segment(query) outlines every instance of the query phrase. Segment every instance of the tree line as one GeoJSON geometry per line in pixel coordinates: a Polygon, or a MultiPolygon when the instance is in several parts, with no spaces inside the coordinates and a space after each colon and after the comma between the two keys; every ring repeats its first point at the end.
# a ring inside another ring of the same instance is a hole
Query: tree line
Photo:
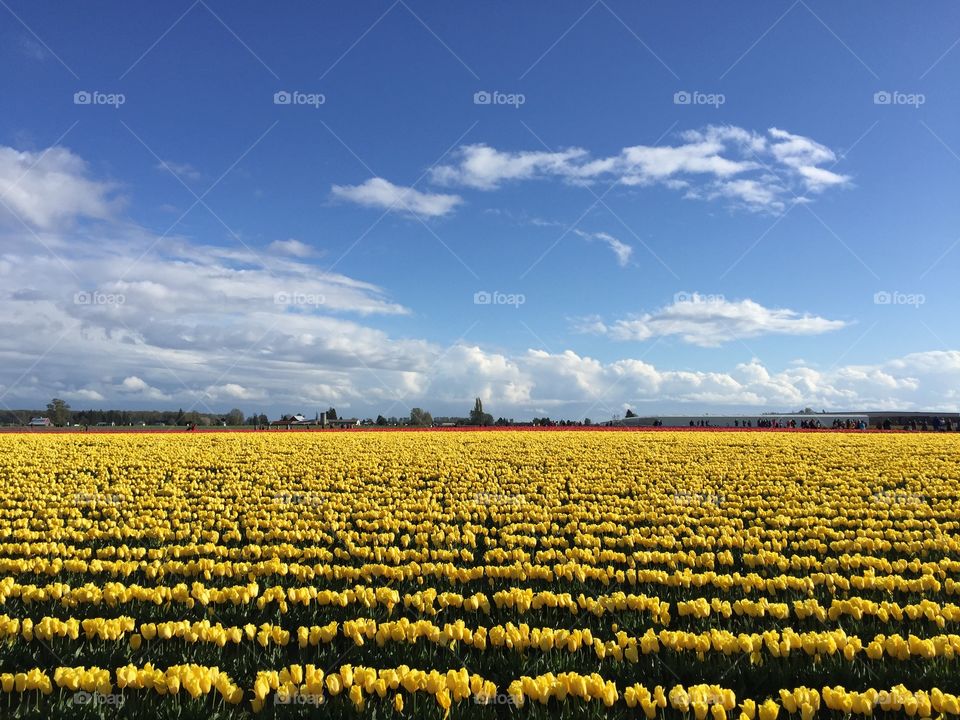
{"type": "Polygon", "coordinates": [[[204,413],[192,410],[134,410],[92,409],[81,410],[73,409],[64,399],[54,398],[44,409],[8,410],[0,411],[0,423],[22,425],[26,424],[34,417],[47,417],[55,426],[78,425],[95,426],[102,423],[109,425],[156,425],[185,426],[193,424],[200,426],[213,426],[225,424],[233,426],[244,425],[265,425],[269,423],[268,415],[261,413],[247,417],[240,409],[235,408],[226,413],[204,413]]]}
{"type": "MultiPolygon", "coordinates": [[[[226,413],[205,413],[193,410],[106,410],[100,409],[75,410],[63,399],[55,398],[42,410],[0,410],[0,424],[25,425],[34,417],[47,417],[54,426],[80,425],[151,426],[163,425],[168,426],[267,426],[271,421],[264,412],[246,416],[242,410],[235,408],[226,413]]],[[[386,417],[382,415],[361,420],[360,425],[385,427],[398,426],[429,427],[438,425],[447,426],[482,426],[505,427],[514,425],[561,426],[591,425],[591,421],[552,420],[548,417],[536,418],[529,422],[517,422],[510,418],[496,417],[485,411],[481,398],[476,398],[473,407],[466,416],[434,416],[428,411],[418,407],[412,408],[408,417],[386,417]]],[[[336,409],[331,406],[324,414],[329,421],[339,418],[336,409]]]]}

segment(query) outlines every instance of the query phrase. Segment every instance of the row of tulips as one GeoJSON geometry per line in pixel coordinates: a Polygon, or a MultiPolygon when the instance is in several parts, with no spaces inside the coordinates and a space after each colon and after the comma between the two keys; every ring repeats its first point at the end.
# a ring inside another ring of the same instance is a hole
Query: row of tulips
{"type": "MultiPolygon", "coordinates": [[[[631,709],[639,709],[651,720],[670,709],[699,720],[776,720],[782,714],[810,720],[824,708],[845,715],[872,716],[875,712],[896,713],[909,717],[960,716],[960,697],[937,688],[911,691],[901,684],[886,690],[847,690],[842,687],[780,689],[772,698],[738,700],[733,689],[707,684],[650,688],[638,683],[619,688],[616,683],[595,673],[583,675],[569,671],[517,678],[501,693],[493,682],[467,670],[425,671],[404,666],[382,669],[346,664],[331,672],[309,665],[290,665],[277,670],[258,671],[249,692],[252,711],[259,712],[270,698],[277,705],[309,703],[318,704],[343,694],[360,711],[372,699],[386,700],[398,712],[404,711],[404,697],[421,693],[432,698],[441,709],[448,712],[452,705],[470,699],[479,704],[508,703],[521,708],[526,703],[598,702],[609,709],[620,703],[631,709]]],[[[95,693],[106,697],[117,691],[150,691],[162,696],[185,695],[195,699],[216,692],[226,703],[238,705],[247,694],[227,674],[216,667],[180,665],[160,669],[149,664],[139,667],[130,664],[113,671],[96,667],[57,667],[51,674],[37,667],[20,673],[0,673],[0,690],[7,694],[35,692],[49,696],[55,691],[95,693]]]]}
{"type": "Polygon", "coordinates": [[[676,653],[694,652],[701,658],[709,651],[726,655],[747,654],[758,663],[764,654],[785,659],[795,652],[814,657],[839,655],[851,662],[858,657],[878,661],[888,658],[899,660],[944,658],[951,660],[960,654],[960,634],[944,634],[928,637],[877,634],[867,641],[840,628],[827,631],[798,632],[790,628],[748,633],[736,633],[715,628],[701,632],[694,632],[648,629],[643,635],[631,635],[614,625],[615,637],[606,641],[587,629],[531,628],[527,623],[469,627],[461,620],[440,625],[424,619],[414,620],[404,617],[391,621],[360,618],[318,626],[300,626],[292,630],[270,623],[227,626],[207,620],[137,623],[132,617],[68,619],[45,617],[38,621],[0,616],[0,638],[46,641],[55,638],[79,639],[81,632],[86,640],[116,641],[128,636],[132,648],[139,649],[144,642],[179,640],[189,643],[212,643],[222,647],[251,640],[266,648],[271,645],[286,646],[294,641],[302,648],[330,643],[339,635],[359,646],[372,641],[382,648],[389,643],[414,644],[421,640],[443,646],[465,645],[481,651],[490,648],[504,648],[520,652],[531,650],[576,652],[591,648],[599,659],[638,662],[639,656],[669,651],[676,653]]]}

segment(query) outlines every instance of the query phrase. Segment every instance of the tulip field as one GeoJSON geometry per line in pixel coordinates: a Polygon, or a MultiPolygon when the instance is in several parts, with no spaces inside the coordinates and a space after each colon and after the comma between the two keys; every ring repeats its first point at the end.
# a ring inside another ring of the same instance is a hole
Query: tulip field
{"type": "Polygon", "coordinates": [[[6,434],[0,438],[0,717],[648,718],[758,720],[864,717],[960,717],[960,436],[949,434],[735,431],[319,432],[6,434]]]}

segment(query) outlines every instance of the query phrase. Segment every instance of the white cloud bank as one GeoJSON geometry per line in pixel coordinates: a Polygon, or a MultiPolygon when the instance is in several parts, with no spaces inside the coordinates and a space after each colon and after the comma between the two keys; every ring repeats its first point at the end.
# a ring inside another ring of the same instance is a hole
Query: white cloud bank
{"type": "Polygon", "coordinates": [[[752,210],[780,211],[790,202],[849,182],[850,177],[831,171],[838,159],[833,151],[810,138],[773,128],[762,134],[731,126],[710,126],[703,130],[692,130],[682,133],[678,144],[658,146],[637,145],[623,148],[617,155],[594,159],[586,149],[570,148],[557,151],[502,151],[484,144],[463,145],[456,151],[455,162],[432,168],[430,176],[436,184],[490,191],[511,182],[555,178],[571,183],[616,182],[628,186],[647,186],[657,184],[685,192],[686,197],[704,199],[725,198],[752,210]]]}
{"type": "Polygon", "coordinates": [[[620,319],[608,324],[599,318],[593,317],[577,321],[576,328],[582,332],[604,335],[616,340],[627,341],[645,341],[657,337],[677,336],[686,343],[706,347],[715,347],[731,341],[771,334],[800,336],[820,334],[841,329],[847,325],[844,321],[827,319],[809,314],[801,314],[793,310],[767,308],[752,300],[729,301],[723,298],[702,297],[694,293],[655,311],[620,319]]]}
{"type": "MultiPolygon", "coordinates": [[[[545,408],[555,415],[607,417],[624,406],[756,407],[903,408],[955,406],[960,398],[960,351],[919,352],[876,363],[823,369],[800,363],[778,372],[755,360],[717,371],[671,370],[631,357],[605,363],[576,351],[504,353],[461,341],[450,346],[417,338],[398,338],[365,323],[371,318],[408,313],[377,286],[338,274],[327,274],[298,255],[299,246],[286,245],[287,255],[265,259],[245,250],[190,243],[182,238],[159,238],[122,220],[113,221],[113,187],[90,178],[85,164],[68,150],[55,148],[44,154],[26,155],[0,147],[0,174],[12,198],[11,212],[44,237],[45,248],[19,222],[0,224],[0,394],[0,407],[42,407],[52,396],[64,397],[76,406],[179,407],[222,411],[236,405],[249,412],[309,411],[332,403],[351,415],[404,414],[415,404],[439,413],[467,411],[478,394],[496,415],[528,417],[545,408]]],[[[838,322],[770,308],[746,300],[709,307],[671,307],[610,326],[596,320],[598,331],[626,336],[673,335],[706,346],[721,341],[732,326],[741,337],[770,332],[809,333],[835,329],[838,322]]],[[[815,159],[796,149],[782,151],[801,167],[815,159]]]]}

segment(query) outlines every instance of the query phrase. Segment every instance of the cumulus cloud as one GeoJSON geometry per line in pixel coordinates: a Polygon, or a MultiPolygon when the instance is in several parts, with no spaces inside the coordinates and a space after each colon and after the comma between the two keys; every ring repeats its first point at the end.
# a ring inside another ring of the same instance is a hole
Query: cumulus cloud
{"type": "Polygon", "coordinates": [[[95,390],[84,388],[73,391],[68,391],[63,394],[69,399],[92,401],[102,401],[106,399],[101,393],[95,390]]]}
{"type": "Polygon", "coordinates": [[[828,319],[787,309],[767,308],[752,300],[729,301],[723,298],[702,297],[694,293],[655,311],[618,319],[609,325],[599,318],[588,318],[577,322],[576,327],[579,331],[605,335],[620,341],[643,341],[658,337],[677,336],[684,342],[704,347],[715,347],[730,341],[772,334],[787,335],[815,335],[841,329],[847,325],[844,321],[828,319]]]}
{"type": "Polygon", "coordinates": [[[118,203],[113,194],[115,189],[112,184],[90,179],[87,164],[79,156],[62,147],[53,147],[40,152],[17,151],[13,148],[0,145],[0,216],[13,214],[15,218],[37,229],[46,230],[82,218],[106,219],[112,215],[118,203]]]}
{"type": "Polygon", "coordinates": [[[960,379],[960,350],[941,353],[920,353],[874,365],[853,365],[824,370],[806,366],[796,366],[774,373],[756,359],[737,365],[730,371],[695,371],[663,369],[641,360],[627,359],[606,363],[568,351],[555,354],[531,349],[519,364],[537,379],[533,394],[541,407],[566,406],[575,398],[596,414],[615,409],[621,400],[634,406],[653,402],[678,408],[692,405],[691,412],[698,412],[713,406],[797,408],[806,405],[841,409],[866,408],[870,409],[943,407],[951,405],[950,400],[937,399],[934,394],[960,379]],[[926,368],[936,366],[940,377],[933,376],[926,368]],[[914,372],[906,371],[907,364],[914,372]]]}
{"type": "Polygon", "coordinates": [[[122,394],[130,395],[155,401],[163,401],[170,400],[171,396],[157,388],[152,386],[138,376],[128,376],[117,386],[116,390],[122,394]]]}
{"type": "Polygon", "coordinates": [[[569,183],[618,182],[627,186],[646,186],[660,184],[672,189],[685,191],[685,197],[708,200],[722,198],[751,210],[780,210],[805,192],[819,193],[830,187],[847,184],[850,178],[822,166],[835,164],[837,159],[832,150],[810,138],[773,128],[762,134],[731,126],[710,126],[702,130],[693,130],[682,133],[678,144],[657,146],[636,145],[623,148],[618,154],[594,159],[586,149],[574,147],[557,151],[505,151],[483,144],[464,145],[455,152],[453,162],[432,169],[430,175],[433,183],[492,191],[509,182],[555,178],[569,183]]]}
{"type": "Polygon", "coordinates": [[[141,392],[149,387],[145,381],[136,376],[131,376],[124,379],[121,384],[121,389],[130,392],[141,392]]]}
{"type": "Polygon", "coordinates": [[[224,384],[211,386],[206,389],[206,396],[212,400],[262,400],[265,396],[264,391],[248,388],[236,383],[229,382],[224,384]]]}
{"type": "Polygon", "coordinates": [[[396,185],[383,178],[374,177],[359,185],[333,185],[332,194],[334,198],[358,204],[363,206],[427,217],[437,217],[446,215],[462,202],[462,198],[457,195],[423,192],[413,188],[396,185]]]}

